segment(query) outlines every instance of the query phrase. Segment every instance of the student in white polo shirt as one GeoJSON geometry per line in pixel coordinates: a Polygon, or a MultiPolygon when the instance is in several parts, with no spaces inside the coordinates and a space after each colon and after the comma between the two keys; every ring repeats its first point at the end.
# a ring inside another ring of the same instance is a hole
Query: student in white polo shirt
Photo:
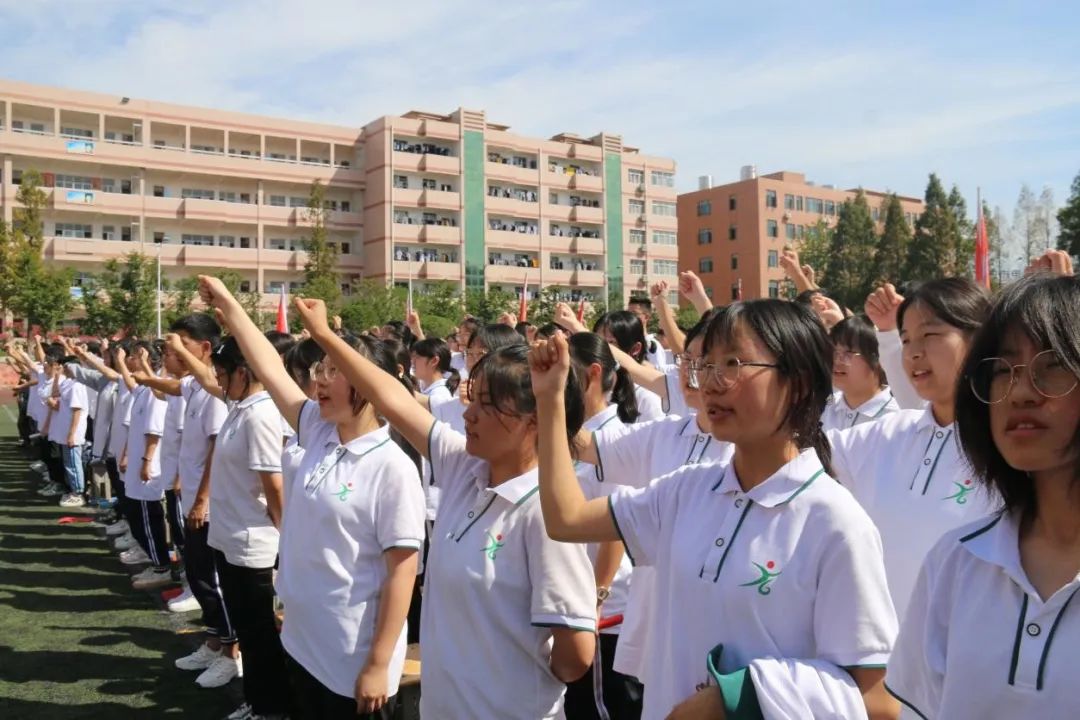
{"type": "Polygon", "coordinates": [[[416,466],[391,438],[391,428],[381,422],[369,400],[352,388],[336,363],[342,353],[366,356],[387,373],[394,373],[398,364],[386,343],[369,338],[356,338],[351,343],[329,330],[324,305],[304,306],[304,325],[328,355],[310,370],[316,386],[316,401],[309,399],[289,375],[274,350],[219,281],[200,278],[203,298],[221,310],[249,363],[264,383],[283,416],[297,431],[298,442],[305,450],[300,470],[287,489],[277,590],[287,608],[281,639],[291,661],[292,713],[299,718],[392,718],[406,651],[406,620],[417,570],[417,554],[424,541],[424,501],[416,466]]]}
{"type": "MultiPolygon", "coordinates": [[[[85,490],[84,447],[87,433],[89,402],[86,386],[73,380],[60,369],[55,378],[58,394],[53,400],[57,405],[50,424],[49,440],[59,445],[68,492],[59,502],[61,507],[80,507],[86,504],[84,494],[85,490]]],[[[73,355],[60,359],[60,368],[77,360],[73,355]]]]}
{"type": "MultiPolygon", "coordinates": [[[[594,323],[592,331],[601,336],[608,342],[616,346],[637,363],[644,363],[646,359],[646,339],[643,326],[638,316],[629,311],[616,311],[603,314],[594,323]]],[[[665,415],[661,399],[654,393],[641,386],[636,386],[636,394],[641,423],[661,418],[665,415]]]]}
{"type": "Polygon", "coordinates": [[[687,466],[640,489],[621,488],[607,499],[586,500],[573,474],[571,449],[565,438],[563,386],[569,362],[564,340],[535,346],[530,359],[539,412],[541,502],[549,535],[565,543],[622,539],[633,562],[656,567],[658,594],[645,669],[644,719],[754,717],[738,714],[756,706],[760,717],[895,717],[898,707],[883,688],[884,670],[898,624],[888,594],[878,535],[865,511],[828,476],[828,443],[817,421],[831,393],[831,346],[823,327],[807,308],[785,301],[765,299],[730,305],[714,315],[707,332],[705,359],[694,367],[714,436],[735,446],[731,463],[687,466]]]}
{"type": "Polygon", "coordinates": [[[283,506],[281,460],[283,441],[282,418],[256,372],[249,366],[235,338],[228,336],[211,357],[216,383],[231,406],[215,440],[211,462],[208,545],[215,550],[214,557],[228,617],[236,633],[243,659],[242,673],[245,703],[236,712],[276,718],[288,713],[288,678],[274,611],[273,571],[277,561],[283,506]]]}
{"type": "Polygon", "coordinates": [[[834,386],[837,390],[822,416],[822,423],[825,431],[846,429],[877,420],[901,410],[889,387],[880,362],[877,339],[874,326],[861,316],[852,316],[841,320],[828,331],[834,347],[833,380],[834,386]]]}
{"type": "MultiPolygon", "coordinates": [[[[596,593],[592,566],[584,547],[554,542],[547,537],[537,501],[535,418],[524,344],[519,342],[488,354],[472,367],[469,384],[470,403],[465,413],[466,435],[459,434],[427,412],[404,387],[367,358],[352,352],[321,325],[311,333],[355,389],[432,463],[434,478],[442,490],[440,512],[428,555],[420,641],[423,649],[421,716],[443,720],[487,718],[534,720],[561,717],[565,684],[582,676],[595,656],[596,593]]],[[[583,408],[578,384],[571,380],[572,427],[582,424],[583,408]]],[[[315,307],[299,306],[302,316],[319,307],[318,301],[303,301],[315,307]]]]}
{"type": "MultiPolygon", "coordinates": [[[[1078,444],[1080,433],[1080,279],[1039,274],[1006,287],[971,345],[957,399],[957,428],[963,448],[975,469],[976,481],[1004,499],[1004,511],[947,533],[930,552],[922,568],[887,671],[886,686],[904,705],[904,717],[931,720],[958,718],[1074,718],[1080,706],[1080,683],[1076,683],[1080,654],[1080,523],[1078,444]]],[[[1061,269],[1071,269],[1066,255],[1051,255],[1061,269]]]]}
{"type": "Polygon", "coordinates": [[[957,380],[973,334],[984,322],[990,305],[986,292],[969,280],[952,278],[924,282],[898,307],[897,320],[903,342],[904,371],[928,406],[923,410],[902,410],[872,423],[829,433],[836,477],[866,509],[881,533],[887,574],[894,603],[902,618],[920,566],[928,551],[944,533],[991,512],[996,506],[989,494],[976,481],[961,452],[955,435],[954,408],[957,380]]]}
{"type": "Polygon", "coordinates": [[[454,398],[460,383],[459,373],[451,367],[449,347],[442,339],[429,337],[415,342],[410,349],[413,374],[420,384],[420,392],[429,398],[429,402],[436,405],[454,398]]]}

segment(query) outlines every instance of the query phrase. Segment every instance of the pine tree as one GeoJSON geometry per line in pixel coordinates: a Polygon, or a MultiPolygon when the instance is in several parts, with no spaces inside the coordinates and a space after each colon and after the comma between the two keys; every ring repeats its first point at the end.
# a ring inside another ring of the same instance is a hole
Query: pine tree
{"type": "Polygon", "coordinates": [[[311,185],[307,207],[306,217],[311,226],[310,233],[305,242],[307,257],[304,269],[304,296],[322,299],[331,311],[340,307],[342,296],[339,273],[337,271],[338,259],[338,246],[329,242],[326,221],[327,212],[324,186],[318,180],[311,185]]]}
{"type": "Polygon", "coordinates": [[[1069,197],[1065,205],[1057,212],[1057,218],[1059,225],[1059,232],[1057,240],[1057,247],[1075,257],[1080,256],[1080,173],[1073,180],[1069,197]]]}
{"type": "Polygon", "coordinates": [[[13,293],[8,301],[12,310],[26,319],[27,328],[38,325],[47,330],[57,328],[70,313],[73,306],[71,291],[73,272],[67,268],[47,267],[43,260],[44,234],[43,212],[47,202],[47,195],[41,188],[41,176],[33,170],[24,173],[16,199],[22,205],[14,210],[13,227],[9,232],[8,252],[11,263],[5,290],[13,293]]]}
{"type": "Polygon", "coordinates": [[[903,281],[905,265],[912,236],[912,231],[905,217],[903,207],[897,195],[893,193],[888,195],[884,202],[885,208],[885,217],[882,235],[878,239],[872,276],[876,284],[890,283],[897,284],[903,281]]]}
{"type": "Polygon", "coordinates": [[[956,216],[949,203],[940,178],[931,173],[924,197],[924,209],[916,222],[914,234],[910,244],[904,275],[905,281],[922,281],[955,275],[955,251],[957,246],[958,230],[956,216]]]}
{"type": "Polygon", "coordinates": [[[811,266],[816,274],[816,283],[821,286],[828,284],[827,269],[828,261],[831,253],[833,229],[829,228],[825,220],[821,218],[816,225],[806,227],[803,238],[798,244],[798,252],[801,263],[811,266]]]}
{"type": "Polygon", "coordinates": [[[836,228],[831,240],[831,250],[826,268],[827,286],[834,298],[846,307],[861,307],[873,286],[873,267],[876,242],[875,229],[870,208],[864,192],[860,189],[855,198],[845,201],[840,209],[836,228]]]}
{"type": "Polygon", "coordinates": [[[112,331],[126,329],[129,333],[142,337],[151,336],[156,329],[157,297],[157,283],[156,260],[136,251],[126,255],[122,260],[112,259],[105,263],[104,270],[96,279],[95,289],[104,295],[108,303],[107,320],[113,324],[112,331]]]}
{"type": "Polygon", "coordinates": [[[948,197],[948,203],[955,219],[957,228],[953,250],[953,274],[959,276],[966,276],[973,277],[975,241],[974,234],[974,223],[968,216],[965,199],[954,183],[948,197]]]}
{"type": "Polygon", "coordinates": [[[470,289],[465,292],[465,312],[485,323],[495,322],[503,312],[512,312],[517,308],[518,298],[514,294],[497,287],[485,291],[481,289],[470,289]]]}

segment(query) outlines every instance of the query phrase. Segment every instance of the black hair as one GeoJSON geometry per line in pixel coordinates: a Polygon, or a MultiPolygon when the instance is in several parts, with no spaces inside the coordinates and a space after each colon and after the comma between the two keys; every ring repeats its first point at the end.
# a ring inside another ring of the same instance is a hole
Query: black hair
{"type": "Polygon", "coordinates": [[[60,363],[65,366],[69,364],[75,364],[79,363],[79,358],[74,355],[68,355],[61,359],[60,363]]]}
{"type": "Polygon", "coordinates": [[[101,348],[101,343],[97,341],[88,341],[85,345],[87,351],[96,356],[100,356],[102,351],[101,348]]]}
{"type": "Polygon", "coordinates": [[[276,352],[279,356],[284,356],[287,351],[297,343],[294,337],[289,334],[276,331],[268,331],[263,334],[274,348],[276,352]]]}
{"type": "Polygon", "coordinates": [[[502,348],[515,345],[526,345],[525,341],[515,329],[501,323],[496,323],[477,327],[470,336],[466,345],[466,349],[470,348],[476,343],[481,343],[488,353],[502,348]]]}
{"type": "Polygon", "coordinates": [[[834,346],[842,346],[860,354],[863,359],[877,374],[880,385],[884,385],[887,381],[886,375],[880,363],[879,346],[875,326],[863,315],[855,315],[846,318],[834,325],[829,332],[829,336],[834,346]]]}
{"type": "Polygon", "coordinates": [[[640,319],[633,313],[627,310],[622,310],[603,314],[595,321],[592,332],[602,335],[604,330],[608,330],[619,348],[640,363],[644,360],[647,349],[647,343],[643,326],[640,319]],[[635,344],[639,344],[640,348],[636,353],[632,351],[635,344]]]}
{"type": "Polygon", "coordinates": [[[650,298],[639,296],[631,296],[627,303],[627,306],[638,305],[647,308],[651,311],[653,306],[650,298]]]}
{"type": "Polygon", "coordinates": [[[562,332],[562,327],[554,323],[548,323],[539,327],[536,332],[536,338],[542,338],[549,339],[555,336],[557,333],[562,332]]]}
{"type": "Polygon", "coordinates": [[[526,321],[519,321],[515,326],[515,331],[527,340],[528,338],[527,331],[529,327],[533,327],[533,325],[526,321]]]}
{"type": "Polygon", "coordinates": [[[917,303],[924,305],[934,315],[945,323],[967,333],[972,333],[982,326],[990,310],[990,297],[986,290],[969,279],[952,277],[928,281],[914,287],[901,304],[897,312],[897,328],[902,334],[905,312],[917,303]]]}
{"type": "Polygon", "coordinates": [[[832,375],[833,348],[823,326],[811,309],[804,305],[777,299],[758,299],[736,302],[723,308],[712,317],[705,338],[705,353],[718,344],[730,345],[738,332],[744,328],[756,335],[774,357],[778,373],[790,384],[790,402],[781,424],[789,428],[798,449],[814,448],[827,473],[831,474],[831,447],[820,422],[821,416],[833,394],[832,375]]]}
{"type": "MultiPolygon", "coordinates": [[[[492,408],[500,415],[520,416],[536,414],[536,403],[531,384],[531,374],[528,362],[529,345],[520,342],[488,352],[474,367],[468,381],[470,403],[478,403],[483,407],[492,408]],[[485,381],[486,395],[479,397],[475,393],[476,381],[482,377],[485,381]]],[[[567,381],[564,403],[568,438],[571,448],[575,448],[575,438],[584,421],[584,396],[576,373],[569,373],[567,381]]]]}
{"type": "Polygon", "coordinates": [[[410,328],[404,323],[398,320],[392,320],[384,323],[383,328],[389,328],[390,332],[391,338],[399,341],[409,348],[416,339],[410,328]]]}
{"type": "Polygon", "coordinates": [[[184,333],[193,340],[197,342],[208,342],[212,353],[217,348],[221,341],[221,327],[213,316],[206,313],[193,313],[180,318],[175,321],[170,325],[169,332],[174,333],[184,333]]]}
{"type": "MultiPolygon", "coordinates": [[[[395,365],[391,373],[403,383],[411,393],[416,391],[416,386],[412,376],[412,367],[410,350],[399,340],[392,338],[390,339],[379,341],[386,345],[396,361],[395,365]]],[[[378,338],[368,336],[371,340],[378,341],[378,338]]]]}
{"type": "Polygon", "coordinates": [[[449,347],[445,341],[436,337],[428,337],[424,339],[416,341],[411,348],[411,352],[423,358],[436,358],[438,362],[436,367],[437,371],[445,375],[450,375],[446,378],[448,391],[453,395],[458,389],[460,382],[460,375],[457,370],[451,367],[451,355],[449,347]]]}
{"type": "Polygon", "coordinates": [[[312,366],[322,360],[325,354],[316,341],[310,338],[306,338],[292,346],[285,354],[283,359],[286,368],[293,380],[303,389],[309,388],[311,383],[310,374],[312,366]]]}
{"type": "MultiPolygon", "coordinates": [[[[342,338],[358,353],[400,382],[411,394],[416,391],[409,370],[409,351],[402,343],[395,341],[382,341],[369,335],[354,336],[348,334],[342,338]],[[398,366],[405,368],[405,372],[399,375],[398,366]],[[401,364],[404,355],[405,365],[401,364]]],[[[391,426],[390,436],[412,461],[419,471],[421,467],[421,457],[418,451],[410,445],[398,431],[391,426]]],[[[367,403],[367,399],[362,397],[355,388],[350,387],[350,397],[354,410],[354,414],[358,414],[367,403]]]]}
{"type": "Polygon", "coordinates": [[[812,306],[812,300],[817,295],[825,295],[824,291],[818,288],[811,288],[801,292],[794,298],[794,302],[808,307],[812,306]]]}
{"type": "Polygon", "coordinates": [[[60,364],[67,353],[61,345],[49,345],[44,350],[44,363],[46,364],[51,363],[60,364]]]}
{"type": "Polygon", "coordinates": [[[609,346],[602,337],[594,333],[579,332],[572,335],[568,340],[570,355],[582,376],[580,382],[584,388],[589,367],[595,363],[601,367],[601,388],[604,393],[610,392],[612,401],[616,404],[619,418],[625,423],[630,424],[635,422],[640,415],[635,392],[635,386],[626,369],[619,366],[614,357],[609,346]]]}
{"type": "Polygon", "coordinates": [[[152,369],[156,371],[160,369],[162,360],[162,353],[157,341],[139,340],[134,343],[129,354],[133,355],[140,349],[145,349],[147,352],[147,359],[152,369]]]}
{"type": "MultiPolygon", "coordinates": [[[[231,380],[231,376],[239,369],[245,369],[245,384],[241,395],[246,395],[251,383],[259,381],[253,369],[249,366],[235,337],[227,336],[211,356],[211,363],[231,380]]],[[[228,385],[222,387],[223,394],[228,398],[228,385]]]]}
{"type": "Polygon", "coordinates": [[[686,331],[684,339],[684,348],[688,348],[692,341],[706,332],[710,322],[720,309],[716,306],[707,310],[695,324],[690,329],[686,331]]]}
{"type": "MultiPolygon", "coordinates": [[[[1027,473],[1010,466],[993,441],[990,420],[990,406],[979,400],[972,387],[979,363],[986,358],[999,356],[1003,339],[1011,332],[1022,331],[1037,348],[1054,350],[1064,366],[1080,378],[1080,326],[1076,323],[1080,314],[1080,278],[1073,276],[1052,276],[1039,273],[1003,288],[982,327],[974,334],[957,386],[955,410],[959,442],[978,479],[1003,500],[1005,510],[1031,518],[1036,508],[1036,495],[1034,483],[1027,473]]],[[[1075,453],[1080,444],[1080,426],[1067,449],[1075,453]]],[[[1074,490],[1080,483],[1080,463],[1076,464],[1072,481],[1074,490]]],[[[1080,395],[1073,400],[1080,403],[1080,395]]]]}

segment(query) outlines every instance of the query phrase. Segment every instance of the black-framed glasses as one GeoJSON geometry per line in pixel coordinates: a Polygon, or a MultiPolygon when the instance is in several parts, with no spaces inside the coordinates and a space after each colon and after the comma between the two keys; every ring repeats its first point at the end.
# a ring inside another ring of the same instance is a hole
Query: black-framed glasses
{"type": "Polygon", "coordinates": [[[704,387],[710,378],[722,387],[729,388],[738,383],[742,378],[742,368],[747,367],[755,367],[776,369],[780,365],[773,363],[751,362],[742,361],[737,358],[730,358],[721,364],[696,362],[691,363],[689,370],[693,381],[699,387],[704,387]]]}
{"type": "Polygon", "coordinates": [[[1030,363],[1014,365],[1003,358],[996,357],[984,359],[978,363],[973,374],[969,378],[970,388],[978,400],[989,405],[997,404],[1007,399],[1017,382],[1018,371],[1026,369],[1032,386],[1041,396],[1052,399],[1059,398],[1069,394],[1080,384],[1080,380],[1075,373],[1064,364],[1055,350],[1047,350],[1036,354],[1030,363]]]}

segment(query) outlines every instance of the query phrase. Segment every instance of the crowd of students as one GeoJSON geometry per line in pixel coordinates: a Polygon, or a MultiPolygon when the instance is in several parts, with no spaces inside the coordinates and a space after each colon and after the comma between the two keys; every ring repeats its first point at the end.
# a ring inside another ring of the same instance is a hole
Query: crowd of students
{"type": "Polygon", "coordinates": [[[679,328],[664,287],[585,326],[566,304],[547,327],[464,320],[448,339],[425,337],[417,314],[356,335],[341,329],[319,300],[296,299],[303,338],[260,331],[218,279],[200,277],[200,297],[212,312],[180,318],[162,340],[8,343],[9,361],[22,371],[20,431],[36,452],[46,495],[66,508],[84,506],[95,485],[87,477],[106,475],[118,501],[103,520],[125,563],[145,567],[132,578],[136,590],[171,585],[177,555],[185,589],[169,609],[201,612],[206,642],[175,665],[209,688],[243,677],[244,703],[230,718],[393,718],[409,640],[418,640],[422,656],[420,713],[425,719],[858,718],[1068,717],[1080,704],[1071,675],[1080,653],[1080,513],[1080,285],[1067,255],[1053,251],[1034,262],[1027,277],[992,294],[966,279],[933,280],[900,292],[888,284],[869,297],[862,316],[839,306],[787,257],[803,293],[795,300],[751,300],[713,309],[697,277],[684,272],[678,290],[702,312],[694,327],[679,328]]]}

